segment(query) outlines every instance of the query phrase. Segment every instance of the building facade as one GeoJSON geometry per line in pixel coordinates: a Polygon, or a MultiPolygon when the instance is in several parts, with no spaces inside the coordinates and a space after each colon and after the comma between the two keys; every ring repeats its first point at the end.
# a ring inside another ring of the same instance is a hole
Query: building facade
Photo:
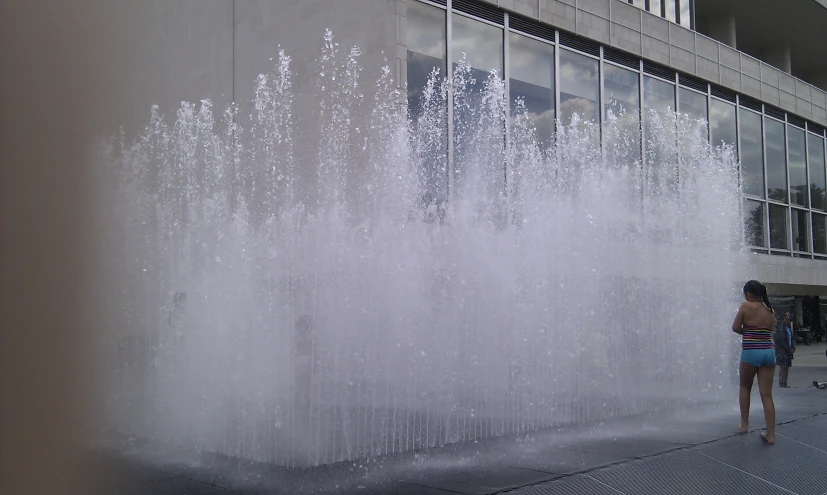
{"type": "MultiPolygon", "coordinates": [[[[326,28],[334,32],[341,46],[359,46],[366,79],[376,79],[373,70],[387,63],[411,103],[433,67],[449,75],[463,51],[475,70],[502,73],[510,98],[522,96],[540,134],[552,138],[556,118],[565,123],[575,113],[587,114],[595,122],[603,121],[610,106],[642,110],[668,108],[709,120],[709,137],[713,143],[726,142],[739,153],[747,247],[751,250],[750,275],[767,283],[773,293],[786,296],[827,296],[827,200],[825,196],[825,129],[827,118],[827,71],[819,63],[827,58],[823,27],[827,24],[827,7],[822,0],[757,1],[723,0],[284,0],[158,0],[128,3],[111,19],[112,37],[106,41],[130,63],[131,72],[112,75],[114,85],[130,89],[112,108],[110,125],[143,126],[151,104],[174,109],[179,101],[209,98],[219,106],[234,101],[242,110],[249,105],[257,74],[271,69],[279,46],[291,56],[296,88],[309,76],[326,28]],[[773,26],[772,37],[765,28],[771,18],[773,26]]],[[[646,142],[645,121],[642,142],[646,142]]]]}
{"type": "MultiPolygon", "coordinates": [[[[827,200],[825,196],[825,91],[790,74],[796,60],[805,68],[812,66],[808,49],[799,49],[791,32],[760,47],[752,37],[752,27],[739,24],[739,2],[699,2],[667,0],[502,0],[498,2],[409,0],[403,7],[404,20],[400,36],[406,57],[400,70],[407,85],[410,112],[416,113],[417,99],[433,69],[450,74],[462,56],[472,64],[477,80],[493,69],[503,74],[510,104],[522,99],[541,139],[555,135],[555,122],[567,126],[574,114],[597,123],[606,121],[608,111],[619,108],[642,115],[641,140],[645,155],[648,112],[670,110],[709,121],[709,138],[713,145],[726,144],[733,147],[739,155],[744,221],[744,244],[751,252],[750,274],[768,284],[786,308],[794,313],[802,326],[821,326],[824,319],[817,299],[801,297],[827,295],[827,200]],[[734,48],[742,37],[753,53],[762,54],[764,61],[734,48]],[[694,30],[699,25],[709,36],[694,30]]],[[[816,15],[827,26],[827,9],[816,1],[784,3],[794,13],[816,15]]],[[[757,2],[752,6],[767,15],[790,16],[780,12],[781,2],[757,2]]],[[[809,79],[820,84],[820,75],[809,71],[809,79]]]]}

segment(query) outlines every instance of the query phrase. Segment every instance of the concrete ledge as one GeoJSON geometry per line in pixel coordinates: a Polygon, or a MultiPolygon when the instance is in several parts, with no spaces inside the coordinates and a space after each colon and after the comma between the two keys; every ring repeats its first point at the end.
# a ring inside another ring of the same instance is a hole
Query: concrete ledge
{"type": "Polygon", "coordinates": [[[825,261],[802,258],[796,258],[783,256],[756,254],[749,254],[748,259],[748,276],[769,284],[807,286],[811,287],[812,295],[822,295],[827,296],[827,270],[824,266],[825,261]]]}

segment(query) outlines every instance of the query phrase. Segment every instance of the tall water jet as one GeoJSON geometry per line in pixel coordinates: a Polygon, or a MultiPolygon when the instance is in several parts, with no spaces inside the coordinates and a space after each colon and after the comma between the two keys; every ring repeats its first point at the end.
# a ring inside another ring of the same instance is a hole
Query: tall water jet
{"type": "Polygon", "coordinates": [[[602,128],[574,117],[550,145],[538,139],[520,101],[508,102],[519,110],[506,119],[506,95],[500,75],[493,71],[484,82],[474,80],[468,64],[460,60],[449,84],[433,73],[415,120],[408,119],[389,69],[382,70],[371,101],[365,98],[357,48],[344,54],[327,33],[315,88],[316,119],[297,120],[289,57],[281,51],[273,71],[257,78],[251,114],[242,120],[234,106],[218,114],[209,102],[183,103],[172,126],[155,107],[147,128],[133,140],[121,136],[100,146],[111,234],[107,262],[116,287],[106,304],[111,331],[103,345],[100,376],[107,391],[108,428],[227,455],[290,466],[310,466],[538,430],[555,425],[586,422],[713,399],[729,389],[734,356],[720,327],[730,318],[733,282],[741,270],[738,172],[733,150],[708,145],[705,123],[674,115],[651,115],[645,167],[640,163],[640,140],[628,137],[639,125],[637,115],[609,114],[602,128]],[[454,101],[453,154],[448,156],[447,101],[454,101]],[[299,143],[307,135],[320,137],[314,149],[299,143]]]}

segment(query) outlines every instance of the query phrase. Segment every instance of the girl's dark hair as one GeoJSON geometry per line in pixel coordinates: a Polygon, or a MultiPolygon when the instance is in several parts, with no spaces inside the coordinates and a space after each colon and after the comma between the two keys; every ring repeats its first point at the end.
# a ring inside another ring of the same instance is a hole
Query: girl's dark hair
{"type": "Polygon", "coordinates": [[[750,280],[744,285],[743,291],[745,294],[748,293],[760,298],[761,298],[765,306],[773,312],[773,309],[769,300],[766,287],[763,284],[756,280],[750,280]]]}

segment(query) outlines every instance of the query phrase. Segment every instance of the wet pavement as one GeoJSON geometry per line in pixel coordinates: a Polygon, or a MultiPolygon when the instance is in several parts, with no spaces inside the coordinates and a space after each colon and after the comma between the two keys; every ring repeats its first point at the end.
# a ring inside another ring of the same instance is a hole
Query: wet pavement
{"type": "Polygon", "coordinates": [[[171,449],[135,440],[107,438],[96,443],[90,494],[105,495],[322,494],[383,494],[424,495],[511,493],[515,495],[590,494],[777,494],[827,495],[827,391],[812,388],[812,380],[827,380],[827,360],[823,343],[801,352],[789,378],[795,388],[775,389],[778,425],[776,446],[766,445],[759,436],[765,424],[759,397],[753,394],[750,434],[737,434],[739,418],[736,395],[728,402],[699,405],[594,424],[573,426],[419,452],[307,469],[291,469],[233,459],[224,456],[171,449]]]}

